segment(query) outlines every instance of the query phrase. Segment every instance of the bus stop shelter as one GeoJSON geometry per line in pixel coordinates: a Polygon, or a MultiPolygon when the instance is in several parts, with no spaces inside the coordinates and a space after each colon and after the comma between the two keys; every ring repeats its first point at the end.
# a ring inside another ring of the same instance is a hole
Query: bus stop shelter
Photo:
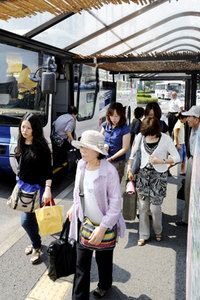
{"type": "MultiPolygon", "coordinates": [[[[0,0],[0,42],[31,50],[38,49],[52,55],[60,54],[64,62],[89,64],[109,71],[113,74],[129,74],[135,78],[160,80],[165,78],[167,73],[180,75],[186,82],[185,106],[186,110],[196,103],[196,90],[200,75],[200,29],[199,25],[200,9],[199,0],[82,0],[0,0]]],[[[0,47],[0,57],[5,49],[0,47]]]]}
{"type": "Polygon", "coordinates": [[[185,109],[196,103],[196,92],[200,71],[200,32],[199,23],[200,11],[199,0],[116,0],[77,1],[69,0],[56,1],[52,0],[46,1],[0,0],[0,40],[12,43],[13,39],[18,39],[27,47],[32,47],[36,44],[62,52],[68,54],[68,59],[75,63],[86,63],[98,66],[113,73],[129,74],[134,77],[144,79],[149,78],[158,80],[164,78],[162,73],[181,73],[181,78],[186,81],[185,109]]]}

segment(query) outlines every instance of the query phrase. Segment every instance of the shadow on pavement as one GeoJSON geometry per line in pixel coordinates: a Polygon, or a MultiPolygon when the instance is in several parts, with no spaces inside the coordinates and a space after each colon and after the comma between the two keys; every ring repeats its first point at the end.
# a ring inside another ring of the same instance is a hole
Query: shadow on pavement
{"type": "MultiPolygon", "coordinates": [[[[117,287],[113,285],[112,287],[107,293],[104,297],[103,299],[108,300],[153,300],[153,299],[144,294],[141,295],[137,298],[130,296],[128,296],[121,292],[117,287]]],[[[90,298],[91,300],[95,300],[98,299],[94,297],[91,291],[90,298]]]]}

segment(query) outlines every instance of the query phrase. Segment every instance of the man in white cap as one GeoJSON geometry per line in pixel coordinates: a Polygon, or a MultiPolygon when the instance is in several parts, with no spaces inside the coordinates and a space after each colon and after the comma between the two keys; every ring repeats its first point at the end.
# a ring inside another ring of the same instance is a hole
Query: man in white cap
{"type": "Polygon", "coordinates": [[[187,225],[188,221],[189,202],[190,196],[190,190],[192,171],[192,167],[194,151],[195,146],[196,142],[196,135],[199,127],[200,121],[200,106],[193,106],[188,110],[190,111],[183,112],[182,115],[187,116],[187,120],[188,124],[192,129],[190,134],[189,143],[189,150],[190,154],[189,158],[187,162],[187,168],[185,182],[185,205],[183,211],[182,217],[182,221],[178,221],[177,220],[176,225],[183,225],[181,226],[187,225]]]}

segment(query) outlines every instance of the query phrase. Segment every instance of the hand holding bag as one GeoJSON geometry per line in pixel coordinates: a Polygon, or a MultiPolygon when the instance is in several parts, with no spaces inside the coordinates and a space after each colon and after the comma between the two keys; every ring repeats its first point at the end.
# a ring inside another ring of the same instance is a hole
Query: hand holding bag
{"type": "Polygon", "coordinates": [[[134,194],[135,192],[135,185],[133,181],[131,180],[129,180],[126,185],[126,193],[129,194],[134,194]]]}
{"type": "MultiPolygon", "coordinates": [[[[130,189],[126,187],[126,192],[123,193],[123,209],[122,213],[125,220],[134,220],[136,216],[137,198],[137,193],[135,192],[131,192],[130,194],[130,189]]],[[[130,185],[130,181],[128,181],[127,185],[130,185]]],[[[133,181],[132,183],[134,184],[133,181]]]]}
{"type": "Polygon", "coordinates": [[[140,168],[141,162],[141,143],[143,138],[142,135],[139,143],[138,148],[133,156],[133,160],[131,172],[133,173],[131,174],[137,174],[140,168]]]}
{"type": "Polygon", "coordinates": [[[94,245],[90,243],[89,242],[90,237],[93,232],[99,225],[99,224],[94,223],[87,217],[85,217],[84,220],[81,225],[80,232],[80,240],[79,240],[81,245],[91,250],[110,250],[114,248],[116,244],[117,230],[116,226],[115,226],[111,229],[107,229],[107,230],[104,235],[103,239],[99,245],[94,245]]]}
{"type": "Polygon", "coordinates": [[[63,229],[60,235],[60,238],[50,243],[50,244],[47,249],[48,257],[49,261],[48,276],[54,281],[58,278],[63,276],[67,276],[75,273],[76,263],[76,241],[73,239],[71,239],[67,236],[69,235],[70,223],[69,219],[67,218],[63,226],[63,229]]]}
{"type": "Polygon", "coordinates": [[[43,206],[42,208],[35,210],[36,218],[38,223],[40,234],[41,236],[53,234],[59,232],[61,232],[63,227],[62,226],[63,216],[62,214],[63,206],[59,205],[54,205],[56,206],[47,206],[49,207],[43,206]]]}
{"type": "MultiPolygon", "coordinates": [[[[84,219],[81,225],[80,232],[80,238],[79,240],[80,244],[88,249],[93,250],[110,250],[114,248],[116,244],[117,238],[117,228],[116,224],[112,229],[107,229],[101,242],[99,245],[94,245],[90,243],[89,242],[90,237],[93,232],[95,229],[100,224],[94,223],[87,217],[84,217],[84,219]]],[[[79,187],[80,191],[79,197],[80,195],[83,211],[84,213],[84,198],[83,179],[84,179],[83,175],[81,175],[79,187]]]]}

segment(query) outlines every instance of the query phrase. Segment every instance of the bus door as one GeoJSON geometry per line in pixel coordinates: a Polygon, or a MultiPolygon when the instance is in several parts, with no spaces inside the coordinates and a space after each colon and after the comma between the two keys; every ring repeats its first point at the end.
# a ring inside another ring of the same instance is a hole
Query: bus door
{"type": "Polygon", "coordinates": [[[112,82],[101,80],[105,78],[99,78],[99,72],[98,68],[93,67],[85,65],[74,65],[74,100],[75,104],[78,108],[78,113],[76,127],[76,138],[79,139],[83,131],[90,129],[100,131],[101,126],[102,122],[106,119],[106,115],[107,109],[110,103],[116,101],[116,84],[112,82]]]}

